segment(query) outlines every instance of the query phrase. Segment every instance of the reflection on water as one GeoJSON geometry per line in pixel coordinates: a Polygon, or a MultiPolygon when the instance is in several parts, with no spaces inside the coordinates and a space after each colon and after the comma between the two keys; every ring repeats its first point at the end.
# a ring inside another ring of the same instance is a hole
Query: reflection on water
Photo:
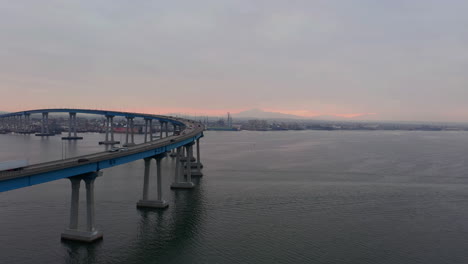
{"type": "MultiPolygon", "coordinates": [[[[69,215],[70,185],[66,179],[0,194],[1,263],[373,263],[468,263],[466,247],[468,243],[468,148],[464,147],[468,139],[468,132],[353,132],[349,131],[255,132],[207,132],[201,143],[205,177],[198,180],[196,189],[175,191],[168,189],[173,178],[174,159],[163,159],[163,195],[170,205],[167,210],[138,210],[135,203],[141,198],[143,181],[143,160],[104,170],[104,176],[96,179],[96,225],[105,234],[102,241],[89,245],[70,242],[60,242],[60,234],[67,224],[69,215]]],[[[105,146],[97,146],[103,135],[86,133],[84,141],[61,141],[59,137],[42,138],[19,135],[0,135],[0,160],[28,157],[31,163],[62,158],[105,150],[105,146]]],[[[80,224],[85,225],[85,194],[82,186],[80,206],[80,224]]],[[[150,198],[155,197],[155,166],[153,162],[150,184],[150,198]]]]}

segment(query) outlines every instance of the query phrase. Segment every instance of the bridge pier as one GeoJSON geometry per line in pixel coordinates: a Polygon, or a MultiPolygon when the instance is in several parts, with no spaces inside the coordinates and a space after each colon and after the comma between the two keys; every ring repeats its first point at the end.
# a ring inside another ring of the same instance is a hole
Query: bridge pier
{"type": "Polygon", "coordinates": [[[71,177],[70,178],[72,188],[70,212],[70,223],[68,228],[62,233],[61,238],[64,240],[71,240],[85,242],[91,242],[103,238],[103,233],[95,229],[95,218],[94,185],[95,178],[103,174],[99,171],[71,177]],[[85,181],[86,191],[87,219],[86,230],[80,230],[78,222],[79,212],[79,193],[81,182],[81,180],[85,181]]]}
{"type": "Polygon", "coordinates": [[[149,119],[144,119],[145,123],[144,136],[144,143],[147,143],[148,139],[148,133],[149,119]]]}
{"type": "Polygon", "coordinates": [[[113,129],[114,124],[113,120],[114,116],[112,115],[106,115],[106,132],[105,141],[101,141],[100,140],[99,145],[109,145],[120,144],[120,141],[116,141],[114,138],[114,127],[113,129]],[[110,141],[109,138],[109,134],[110,136],[110,141]]]}
{"type": "MultiPolygon", "coordinates": [[[[192,176],[199,176],[199,177],[203,176],[203,174],[201,170],[202,166],[203,166],[201,162],[200,155],[200,139],[197,139],[196,142],[196,147],[197,153],[196,164],[194,164],[196,169],[195,171],[192,171],[192,176]]],[[[191,167],[186,166],[189,168],[193,168],[193,166],[191,167]]]]}
{"type": "Polygon", "coordinates": [[[32,133],[31,130],[30,114],[29,113],[25,113],[24,116],[24,121],[22,125],[20,133],[24,134],[28,134],[32,133]]]}
{"type": "Polygon", "coordinates": [[[160,137],[158,138],[162,139],[163,137],[163,133],[164,121],[159,121],[160,123],[160,137]]]}
{"type": "Polygon", "coordinates": [[[153,128],[152,119],[149,119],[149,141],[153,141],[153,128]]]}
{"type": "Polygon", "coordinates": [[[191,150],[192,144],[189,144],[185,146],[184,147],[179,147],[177,150],[176,162],[175,177],[175,182],[171,184],[171,189],[189,189],[194,188],[194,184],[191,180],[191,168],[190,170],[191,164],[191,150]],[[184,165],[182,162],[181,156],[184,148],[185,147],[185,148],[187,152],[187,165],[186,174],[184,171],[184,165]],[[186,176],[186,179],[180,179],[184,177],[182,176],[186,176]]]}
{"type": "Polygon", "coordinates": [[[153,141],[152,124],[152,119],[148,118],[145,118],[145,131],[144,142],[147,143],[148,141],[148,135],[149,137],[149,141],[153,141]]]}
{"type": "Polygon", "coordinates": [[[135,145],[134,140],[134,128],[133,117],[126,117],[127,121],[126,136],[126,142],[123,146],[127,147],[135,145]],[[131,142],[129,142],[129,133],[130,135],[131,142]]]}
{"type": "Polygon", "coordinates": [[[165,137],[168,137],[169,135],[168,123],[166,120],[165,125],[165,137]]]}
{"type": "Polygon", "coordinates": [[[22,115],[18,115],[17,117],[16,115],[16,120],[15,133],[20,133],[22,128],[22,115]]]}
{"type": "Polygon", "coordinates": [[[163,209],[168,207],[168,203],[162,199],[162,176],[161,161],[164,157],[164,155],[155,155],[157,170],[157,200],[149,200],[148,197],[149,189],[149,185],[150,167],[152,158],[148,158],[144,159],[145,165],[144,179],[143,192],[143,196],[141,200],[137,202],[137,208],[154,208],[163,209]]]}
{"type": "Polygon", "coordinates": [[[48,112],[43,112],[42,115],[41,129],[41,133],[36,134],[36,136],[51,136],[55,135],[51,133],[50,134],[49,129],[48,112]]]}
{"type": "Polygon", "coordinates": [[[69,122],[68,137],[62,137],[62,140],[80,140],[84,138],[82,137],[78,137],[77,134],[77,126],[76,117],[76,113],[72,112],[70,112],[69,115],[69,122]],[[73,131],[73,135],[72,137],[72,133],[73,131]]]}

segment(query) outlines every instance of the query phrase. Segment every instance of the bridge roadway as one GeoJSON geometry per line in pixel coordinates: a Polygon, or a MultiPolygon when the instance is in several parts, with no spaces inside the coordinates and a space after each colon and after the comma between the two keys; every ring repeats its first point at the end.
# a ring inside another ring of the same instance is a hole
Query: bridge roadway
{"type": "Polygon", "coordinates": [[[196,172],[201,176],[201,168],[199,140],[203,135],[204,125],[190,120],[165,116],[122,112],[79,109],[43,109],[0,115],[0,120],[3,118],[34,113],[55,112],[86,113],[117,116],[122,116],[134,118],[155,119],[173,123],[183,128],[178,135],[167,136],[167,124],[166,128],[166,137],[158,140],[150,141],[145,143],[133,145],[115,152],[106,151],[59,160],[30,165],[18,171],[6,171],[0,172],[0,192],[16,189],[65,178],[69,178],[72,184],[72,194],[70,224],[62,235],[62,239],[66,239],[89,242],[102,238],[102,233],[94,228],[94,179],[102,173],[100,170],[142,159],[145,161],[144,183],[143,190],[143,199],[137,203],[137,207],[156,208],[167,208],[167,203],[162,199],[161,180],[161,160],[170,150],[176,150],[175,181],[170,188],[190,188],[194,186],[191,180],[192,170],[193,146],[196,141],[197,148],[197,160],[195,164],[196,172]],[[86,184],[87,212],[87,230],[79,230],[78,225],[78,208],[80,183],[82,179],[86,184]],[[157,195],[158,199],[154,201],[148,200],[148,192],[150,163],[151,159],[156,159],[157,169],[157,195]]]}

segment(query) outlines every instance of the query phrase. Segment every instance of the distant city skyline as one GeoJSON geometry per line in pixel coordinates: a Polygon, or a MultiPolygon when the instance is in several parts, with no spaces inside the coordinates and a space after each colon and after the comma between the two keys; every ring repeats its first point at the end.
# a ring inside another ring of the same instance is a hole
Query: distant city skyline
{"type": "Polygon", "coordinates": [[[181,113],[218,116],[256,109],[311,118],[326,117],[343,120],[426,121],[468,122],[468,37],[466,33],[468,2],[459,0],[439,1],[434,0],[394,1],[354,0],[349,1],[303,0],[288,2],[278,0],[240,1],[211,0],[189,1],[70,1],[46,0],[42,1],[14,1],[2,3],[0,10],[0,40],[3,47],[0,51],[0,75],[1,111],[16,111],[28,109],[67,107],[109,109],[150,113],[181,113]]]}

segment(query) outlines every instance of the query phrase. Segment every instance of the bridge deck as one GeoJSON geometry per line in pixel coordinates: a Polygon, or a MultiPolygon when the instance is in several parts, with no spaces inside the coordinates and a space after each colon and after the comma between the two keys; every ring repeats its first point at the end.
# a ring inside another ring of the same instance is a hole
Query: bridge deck
{"type": "MultiPolygon", "coordinates": [[[[192,142],[203,136],[203,125],[185,119],[162,116],[143,114],[120,112],[98,111],[98,114],[113,114],[121,116],[125,116],[130,114],[134,117],[161,119],[170,122],[184,125],[185,129],[178,135],[144,143],[129,147],[125,151],[111,152],[106,151],[60,160],[53,161],[30,165],[18,171],[6,171],[0,172],[0,192],[21,188],[33,185],[69,177],[99,170],[119,165],[141,159],[157,155],[192,142]],[[82,163],[77,161],[81,159],[82,163]]],[[[56,111],[53,109],[27,111],[18,113],[46,112],[63,112],[66,110],[73,112],[83,112],[88,113],[87,110],[73,109],[59,109],[56,111]]],[[[11,113],[7,116],[11,116],[17,113],[11,113]]],[[[0,114],[0,118],[6,116],[0,114]]]]}

